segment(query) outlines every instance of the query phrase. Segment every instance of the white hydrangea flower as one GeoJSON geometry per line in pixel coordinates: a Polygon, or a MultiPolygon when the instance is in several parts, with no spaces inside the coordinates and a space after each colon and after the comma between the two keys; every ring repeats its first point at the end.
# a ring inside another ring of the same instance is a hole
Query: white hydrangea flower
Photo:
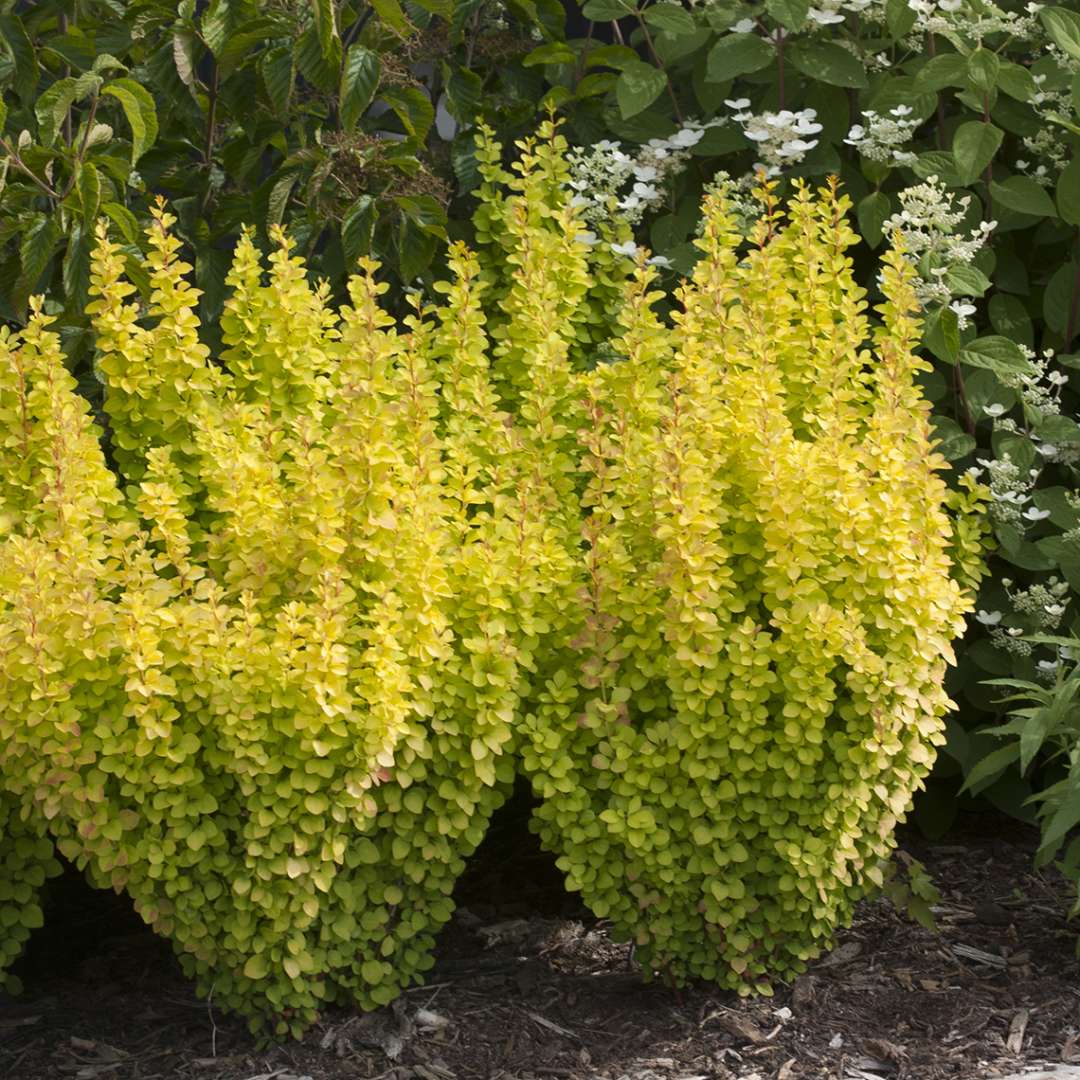
{"type": "Polygon", "coordinates": [[[870,109],[862,114],[863,123],[854,124],[843,142],[856,148],[861,155],[869,160],[894,165],[911,165],[917,157],[914,153],[899,149],[909,141],[920,121],[906,119],[913,111],[909,106],[899,105],[891,109],[888,116],[882,116],[870,109]]]}
{"type": "Polygon", "coordinates": [[[802,137],[819,133],[822,129],[814,109],[805,109],[797,111],[785,110],[755,114],[745,110],[742,103],[746,99],[738,99],[731,107],[739,106],[743,110],[735,114],[734,120],[742,125],[745,137],[758,144],[760,160],[754,167],[764,169],[768,176],[778,175],[782,166],[796,164],[804,159],[806,153],[818,145],[818,140],[802,137]]]}

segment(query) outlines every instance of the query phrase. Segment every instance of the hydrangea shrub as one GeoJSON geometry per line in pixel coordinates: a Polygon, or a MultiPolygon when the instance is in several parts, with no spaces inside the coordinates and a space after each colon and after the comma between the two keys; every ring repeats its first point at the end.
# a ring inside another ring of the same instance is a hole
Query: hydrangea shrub
{"type": "Polygon", "coordinates": [[[361,260],[345,307],[334,311],[283,233],[266,265],[248,235],[235,251],[216,358],[200,339],[197,298],[163,207],[148,234],[149,306],[136,301],[120,249],[98,229],[89,307],[109,424],[102,442],[40,302],[22,334],[0,339],[0,400],[9,437],[0,448],[6,537],[0,559],[0,777],[21,818],[46,821],[60,851],[100,885],[128,891],[145,921],[171,940],[202,991],[279,1035],[302,1030],[327,1003],[385,1004],[430,966],[434,934],[450,915],[452,886],[520,764],[542,800],[536,822],[574,889],[642,948],[648,970],[756,989],[799,968],[879,877],[892,834],[942,739],[943,675],[978,566],[979,528],[945,516],[946,493],[917,376],[914,276],[898,250],[883,258],[884,300],[873,317],[851,274],[846,201],[832,189],[799,192],[785,217],[769,184],[756,191],[759,219],[746,250],[726,192],[708,198],[701,261],[667,317],[653,267],[622,233],[591,234],[566,193],[566,145],[548,126],[508,173],[490,137],[477,152],[484,173],[479,252],[451,246],[448,277],[402,321],[382,310],[375,264],[361,260]]]}

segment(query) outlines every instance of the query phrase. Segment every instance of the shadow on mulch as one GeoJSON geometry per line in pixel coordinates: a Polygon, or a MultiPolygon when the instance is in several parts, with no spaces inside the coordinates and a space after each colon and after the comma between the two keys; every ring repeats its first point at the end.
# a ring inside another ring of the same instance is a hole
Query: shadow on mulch
{"type": "Polygon", "coordinates": [[[38,933],[20,967],[27,991],[17,1003],[0,1003],[0,1076],[7,1080],[448,1080],[691,1080],[835,1078],[839,1080],[983,1080],[1036,1064],[1080,1061],[1080,965],[1075,954],[1076,926],[1065,926],[1071,891],[1054,871],[1032,871],[1035,832],[1010,822],[981,820],[936,846],[905,833],[901,845],[925,863],[942,894],[936,935],[912,924],[882,900],[862,905],[853,927],[839,935],[836,949],[772,999],[746,1001],[705,986],[678,993],[641,984],[626,947],[612,943],[602,922],[590,917],[563,888],[552,860],[526,831],[520,793],[501,814],[459,885],[457,914],[441,938],[437,964],[428,981],[379,1014],[331,1013],[300,1042],[260,1052],[242,1024],[196,999],[166,944],[153,937],[119,897],[90,890],[71,872],[53,889],[45,930],[38,933]]]}

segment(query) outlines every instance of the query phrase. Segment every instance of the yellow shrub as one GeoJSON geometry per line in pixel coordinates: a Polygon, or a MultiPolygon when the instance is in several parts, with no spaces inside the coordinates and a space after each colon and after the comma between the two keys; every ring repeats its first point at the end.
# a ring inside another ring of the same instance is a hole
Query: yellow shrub
{"type": "Polygon", "coordinates": [[[170,937],[202,989],[280,1034],[301,1030],[327,1001],[384,1004],[429,966],[434,934],[450,914],[452,886],[521,762],[541,799],[537,828],[586,902],[640,944],[648,969],[751,988],[798,969],[870,884],[941,737],[942,675],[968,599],[950,576],[949,544],[976,575],[977,530],[951,532],[911,350],[917,338],[909,273],[896,252],[885,257],[881,319],[873,325],[844,253],[853,240],[837,193],[800,191],[786,218],[765,189],[762,220],[745,257],[722,194],[708,200],[701,261],[672,323],[657,316],[654,271],[615,256],[609,238],[590,249],[566,199],[562,141],[549,129],[524,147],[515,178],[498,168],[499,148],[485,143],[479,255],[455,245],[439,299],[397,325],[380,307],[375,265],[364,261],[350,283],[350,305],[335,313],[281,234],[267,269],[248,238],[236,250],[217,360],[199,340],[196,301],[163,208],[150,232],[150,305],[135,301],[117,248],[99,231],[90,304],[110,421],[108,460],[39,304],[21,338],[0,336],[0,496],[9,533],[0,555],[0,768],[21,815],[46,819],[60,849],[101,885],[127,890],[147,923],[170,937]]]}

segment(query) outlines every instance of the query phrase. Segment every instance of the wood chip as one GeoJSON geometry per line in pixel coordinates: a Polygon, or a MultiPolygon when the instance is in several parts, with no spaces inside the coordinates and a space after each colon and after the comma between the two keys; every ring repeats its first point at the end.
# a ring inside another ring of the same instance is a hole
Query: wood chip
{"type": "Polygon", "coordinates": [[[791,1080],[795,1075],[796,1058],[790,1058],[782,1064],[776,1076],[776,1080],[791,1080]]]}
{"type": "Polygon", "coordinates": [[[899,1063],[907,1059],[907,1052],[904,1047],[885,1039],[867,1039],[864,1045],[867,1051],[874,1056],[893,1063],[899,1063]]]}
{"type": "Polygon", "coordinates": [[[952,953],[959,958],[967,959],[990,966],[1004,969],[1008,966],[1005,958],[965,944],[959,943],[952,946],[952,953]]]}
{"type": "Polygon", "coordinates": [[[1023,1008],[1015,1013],[1010,1023],[1006,1046],[1010,1053],[1016,1055],[1020,1054],[1030,1014],[1030,1010],[1023,1008]]]}
{"type": "Polygon", "coordinates": [[[841,944],[819,962],[816,967],[823,968],[833,968],[850,962],[861,954],[862,946],[858,941],[849,941],[841,944]]]}
{"type": "Polygon", "coordinates": [[[580,1038],[577,1034],[549,1020],[537,1013],[531,1011],[527,1011],[527,1015],[535,1022],[541,1026],[553,1032],[571,1038],[576,1039],[580,1038]]]}
{"type": "Polygon", "coordinates": [[[764,1032],[751,1021],[735,1013],[729,1012],[715,1011],[707,1016],[703,1024],[713,1020],[722,1028],[737,1039],[759,1045],[766,1043],[768,1039],[764,1032]]]}

